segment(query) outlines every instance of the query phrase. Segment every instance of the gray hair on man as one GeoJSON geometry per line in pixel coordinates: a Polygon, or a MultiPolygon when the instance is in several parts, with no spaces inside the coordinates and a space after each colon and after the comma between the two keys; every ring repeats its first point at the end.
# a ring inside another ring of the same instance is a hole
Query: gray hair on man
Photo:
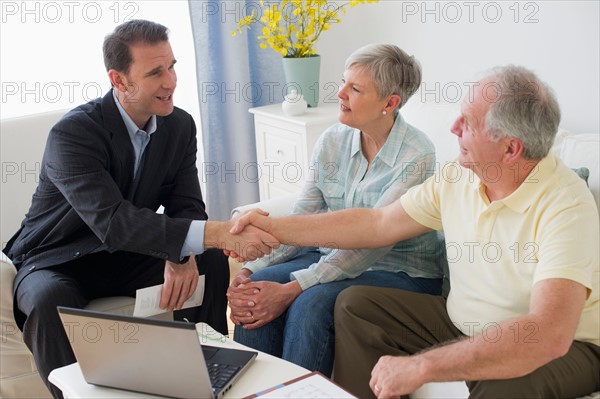
{"type": "Polygon", "coordinates": [[[380,98],[383,98],[392,94],[398,94],[401,98],[401,102],[396,112],[405,105],[408,100],[418,89],[421,83],[422,76],[420,63],[413,57],[409,55],[397,46],[390,44],[371,44],[360,48],[353,52],[347,59],[345,65],[345,70],[355,65],[370,73],[380,98]]]}
{"type": "Polygon", "coordinates": [[[553,144],[557,132],[561,117],[560,107],[551,88],[539,79],[532,71],[520,66],[510,65],[493,69],[491,74],[479,82],[495,85],[496,95],[489,99],[492,103],[486,116],[486,126],[490,139],[495,141],[505,137],[514,137],[520,140],[524,146],[524,158],[530,160],[539,160],[547,156],[553,144]]]}

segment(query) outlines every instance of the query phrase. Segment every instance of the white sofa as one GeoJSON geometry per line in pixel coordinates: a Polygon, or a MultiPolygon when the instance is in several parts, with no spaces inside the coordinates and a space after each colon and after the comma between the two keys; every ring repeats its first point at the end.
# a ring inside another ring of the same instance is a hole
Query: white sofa
{"type": "MultiPolygon", "coordinates": [[[[0,207],[0,240],[3,249],[7,242],[18,229],[30,205],[32,195],[37,184],[42,156],[48,132],[66,111],[56,111],[21,117],[0,120],[0,157],[2,168],[0,207]]],[[[13,281],[17,271],[8,258],[3,253],[0,262],[0,323],[2,330],[0,345],[0,398],[50,398],[51,396],[39,376],[31,354],[23,342],[21,334],[15,323],[13,313],[13,281]]],[[[100,298],[91,302],[86,308],[122,314],[133,314],[134,299],[127,297],[100,298]]],[[[168,319],[172,319],[172,313],[166,313],[156,317],[168,319]]]]}
{"type": "MultiPolygon", "coordinates": [[[[585,167],[589,169],[588,185],[600,209],[600,134],[574,134],[562,129],[558,132],[553,150],[567,165],[574,169],[585,167]]],[[[438,107],[425,114],[434,115],[439,114],[440,118],[437,127],[431,122],[431,118],[423,120],[421,124],[410,121],[430,134],[438,152],[438,162],[442,163],[452,159],[456,153],[453,149],[457,148],[455,137],[449,134],[447,128],[444,133],[440,123],[450,126],[452,111],[447,107],[438,107]],[[448,140],[442,133],[454,140],[454,144],[449,146],[448,140]],[[438,140],[441,136],[443,141],[438,140]]],[[[419,399],[446,398],[467,398],[469,393],[466,384],[462,382],[445,382],[443,383],[430,383],[426,384],[412,394],[411,398],[419,399]]],[[[258,208],[268,211],[271,216],[282,216],[290,213],[296,195],[287,195],[287,196],[237,207],[232,212],[232,218],[244,210],[258,208]]],[[[600,397],[600,393],[596,393],[593,398],[600,397]]]]}
{"type": "MultiPolygon", "coordinates": [[[[2,166],[2,174],[0,196],[0,241],[3,246],[17,230],[30,204],[31,196],[37,183],[40,164],[47,134],[54,123],[63,115],[65,111],[55,111],[25,117],[0,120],[0,159],[2,166]]],[[[45,398],[50,396],[38,375],[31,355],[24,344],[13,317],[12,284],[16,271],[10,260],[3,256],[0,262],[0,325],[2,329],[0,344],[0,398],[45,398]]],[[[599,134],[575,135],[562,131],[557,140],[556,152],[572,167],[586,166],[590,171],[589,185],[599,204],[600,179],[599,172],[599,134]]],[[[448,146],[448,128],[455,111],[438,106],[433,109],[418,109],[414,115],[408,116],[407,120],[430,134],[436,146],[440,162],[446,161],[455,154],[455,146],[448,146]]],[[[459,383],[428,384],[412,396],[420,398],[431,398],[466,397],[466,385],[459,383]]],[[[132,313],[133,298],[101,298],[92,302],[88,307],[116,313],[132,313]]],[[[236,208],[235,212],[248,207],[261,207],[271,211],[273,215],[288,214],[294,201],[294,195],[270,201],[236,208]]]]}

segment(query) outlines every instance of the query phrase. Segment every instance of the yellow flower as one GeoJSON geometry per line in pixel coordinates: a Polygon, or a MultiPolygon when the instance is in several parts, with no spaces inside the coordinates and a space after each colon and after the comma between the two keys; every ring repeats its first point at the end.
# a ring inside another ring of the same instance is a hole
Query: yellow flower
{"type": "Polygon", "coordinates": [[[351,0],[347,3],[340,5],[338,1],[320,0],[282,0],[278,2],[265,5],[264,0],[259,1],[263,14],[259,19],[254,9],[251,14],[240,19],[236,31],[231,32],[233,36],[241,32],[243,28],[250,29],[252,24],[257,23],[263,26],[262,35],[257,37],[261,48],[269,47],[286,57],[308,57],[316,54],[315,46],[321,33],[331,28],[331,24],[341,22],[340,12],[345,15],[347,5],[351,8],[361,4],[378,2],[378,0],[351,0]]]}

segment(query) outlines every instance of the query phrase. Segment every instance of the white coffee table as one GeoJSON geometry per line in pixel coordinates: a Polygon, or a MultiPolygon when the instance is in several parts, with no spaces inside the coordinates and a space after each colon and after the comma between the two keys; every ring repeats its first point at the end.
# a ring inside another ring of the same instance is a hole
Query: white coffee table
{"type": "MultiPolygon", "coordinates": [[[[226,398],[241,398],[266,389],[310,372],[310,371],[294,364],[265,353],[260,352],[251,366],[247,369],[224,396],[226,398]]],[[[62,390],[64,398],[80,398],[84,399],[101,398],[105,399],[120,398],[157,398],[157,396],[91,385],[85,382],[78,362],[52,371],[49,376],[49,381],[62,390]]],[[[250,349],[244,346],[224,337],[209,326],[200,322],[196,327],[202,344],[241,349],[250,349]]]]}

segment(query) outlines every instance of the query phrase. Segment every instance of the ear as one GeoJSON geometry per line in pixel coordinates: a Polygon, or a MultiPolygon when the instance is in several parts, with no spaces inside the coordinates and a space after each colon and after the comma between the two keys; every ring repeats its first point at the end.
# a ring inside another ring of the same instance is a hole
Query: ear
{"type": "Polygon", "coordinates": [[[512,137],[506,137],[505,140],[506,149],[505,147],[504,158],[505,162],[512,164],[514,163],[523,156],[525,149],[522,141],[516,138],[512,137]]]}
{"type": "Polygon", "coordinates": [[[401,97],[397,94],[393,94],[388,97],[388,99],[386,105],[384,109],[386,112],[391,113],[397,109],[400,105],[401,101],[401,97]]]}
{"type": "Polygon", "coordinates": [[[125,75],[121,72],[118,71],[114,69],[110,69],[108,72],[108,76],[114,89],[124,93],[125,92],[127,91],[127,79],[125,75]]]}

